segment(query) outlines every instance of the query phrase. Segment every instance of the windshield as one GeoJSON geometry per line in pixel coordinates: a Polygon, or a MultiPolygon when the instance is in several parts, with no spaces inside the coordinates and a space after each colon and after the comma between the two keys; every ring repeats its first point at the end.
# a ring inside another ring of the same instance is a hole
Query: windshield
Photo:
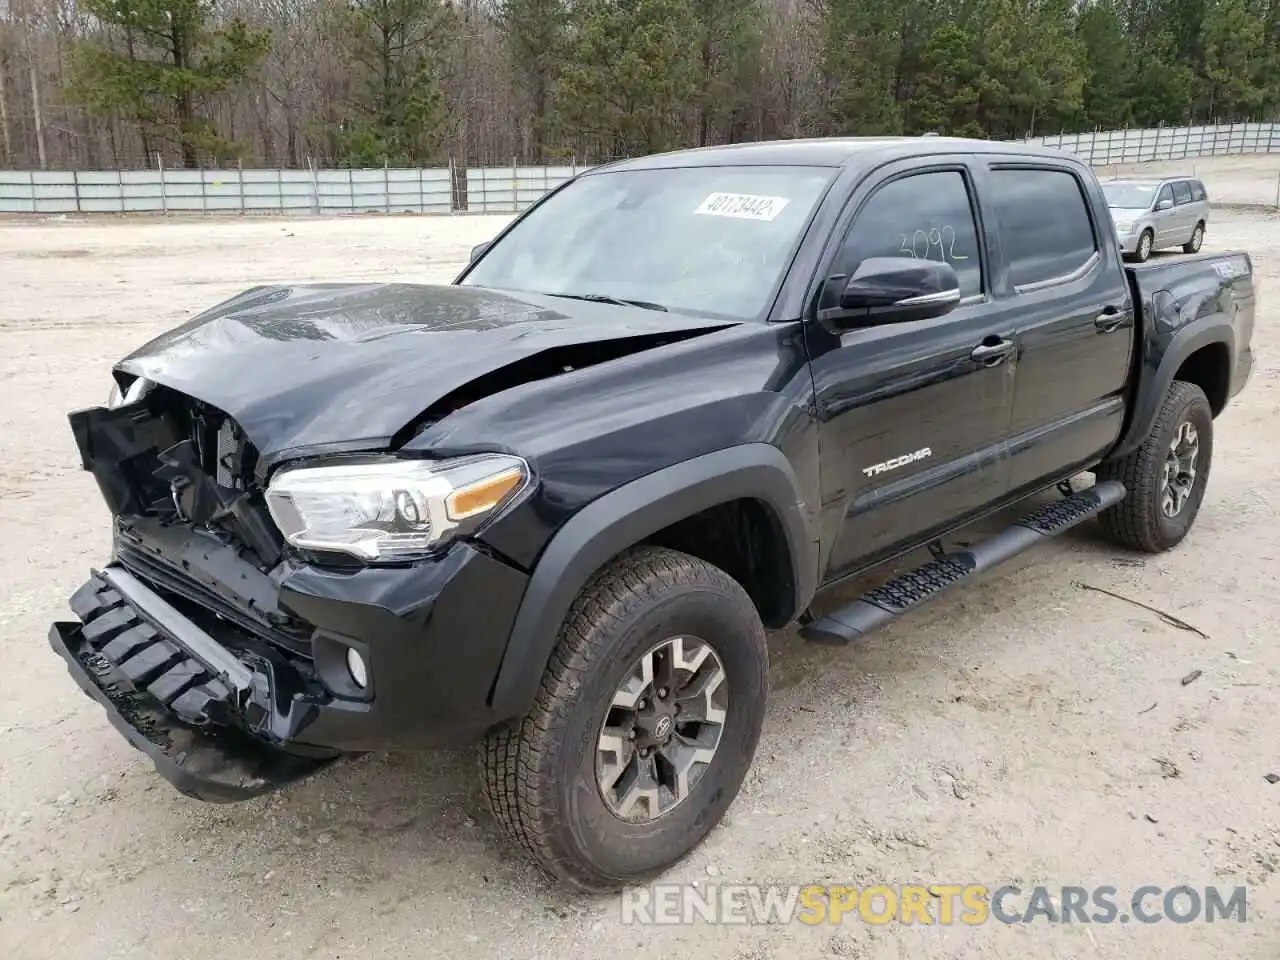
{"type": "Polygon", "coordinates": [[[1156,186],[1125,183],[1103,183],[1103,191],[1110,208],[1117,209],[1145,209],[1150,207],[1156,191],[1156,186]]]}
{"type": "Polygon", "coordinates": [[[489,250],[462,282],[466,285],[594,299],[633,301],[649,308],[743,319],[756,318],[766,309],[810,215],[837,171],[827,168],[734,166],[613,171],[586,175],[544,201],[489,250]]]}

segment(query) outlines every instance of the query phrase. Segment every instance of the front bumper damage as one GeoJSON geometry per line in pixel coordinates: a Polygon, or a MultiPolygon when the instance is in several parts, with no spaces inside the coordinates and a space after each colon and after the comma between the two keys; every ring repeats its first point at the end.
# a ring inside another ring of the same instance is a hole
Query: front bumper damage
{"type": "MultiPolygon", "coordinates": [[[[70,599],[74,620],[54,622],[48,639],[82,690],[103,707],[114,726],[182,793],[202,800],[224,802],[256,796],[313,773],[343,754],[470,743],[507,718],[491,709],[491,692],[527,582],[526,574],[478,545],[459,540],[431,559],[397,566],[327,566],[281,551],[268,559],[242,535],[262,525],[253,517],[252,487],[235,499],[224,485],[214,492],[228,505],[203,522],[193,522],[169,509],[147,476],[158,455],[172,450],[173,430],[142,409],[128,412],[93,410],[74,416],[83,457],[115,515],[112,557],[70,599]],[[354,649],[368,667],[365,686],[357,686],[346,663],[354,649]]],[[[208,485],[198,462],[184,465],[185,493],[208,485]]]]}
{"type": "Polygon", "coordinates": [[[80,622],[54,622],[48,640],[83,691],[103,707],[114,727],[151,759],[160,773],[185,795],[215,803],[250,798],[315,772],[335,755],[302,756],[281,751],[235,726],[240,719],[279,728],[287,716],[271,709],[272,680],[268,674],[236,658],[123,568],[114,565],[94,575],[71,598],[70,605],[80,622]]]}
{"type": "MultiPolygon", "coordinates": [[[[504,718],[492,710],[488,699],[527,580],[522,573],[466,544],[456,544],[440,559],[402,568],[335,571],[301,565],[280,573],[273,603],[295,616],[304,616],[311,632],[304,653],[289,652],[267,640],[265,628],[253,632],[231,621],[229,600],[215,607],[207,577],[223,558],[197,532],[184,533],[198,545],[187,545],[185,575],[160,576],[162,550],[153,547],[153,564],[143,567],[117,536],[116,559],[92,576],[70,599],[77,620],[53,623],[48,638],[81,689],[104,708],[114,726],[182,793],[205,801],[245,800],[311,774],[339,755],[382,749],[408,749],[472,743],[504,718]],[[360,648],[369,666],[368,690],[354,691],[345,672],[345,649],[360,648]]],[[[243,563],[243,578],[257,571],[243,563]]]]}

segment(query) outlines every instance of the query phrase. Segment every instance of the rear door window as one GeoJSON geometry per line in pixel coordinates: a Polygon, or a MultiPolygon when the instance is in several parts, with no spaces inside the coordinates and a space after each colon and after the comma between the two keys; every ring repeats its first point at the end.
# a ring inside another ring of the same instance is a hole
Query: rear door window
{"type": "Polygon", "coordinates": [[[1098,250],[1096,235],[1084,193],[1077,177],[1067,170],[1040,168],[997,169],[991,171],[991,204],[996,212],[1002,247],[1008,260],[1013,285],[1019,286],[1071,279],[1087,266],[1098,250]]]}
{"type": "Polygon", "coordinates": [[[1202,183],[1194,180],[1191,184],[1192,197],[1193,201],[1200,202],[1206,200],[1206,192],[1202,183]]]}
{"type": "Polygon", "coordinates": [[[1173,184],[1173,192],[1176,204],[1185,204],[1191,202],[1192,196],[1191,185],[1185,181],[1180,181],[1173,184]]]}

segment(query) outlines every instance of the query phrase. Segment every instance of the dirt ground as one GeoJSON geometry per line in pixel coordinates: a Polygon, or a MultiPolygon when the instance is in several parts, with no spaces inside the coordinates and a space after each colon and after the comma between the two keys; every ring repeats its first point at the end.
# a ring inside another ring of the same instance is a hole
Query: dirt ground
{"type": "MultiPolygon", "coordinates": [[[[450,279],[472,245],[492,235],[502,218],[80,222],[5,221],[0,235],[0,656],[0,955],[16,958],[479,958],[695,956],[709,960],[784,958],[1276,958],[1280,905],[1280,788],[1263,777],[1280,769],[1277,563],[1280,559],[1280,216],[1235,210],[1216,213],[1205,249],[1249,249],[1262,290],[1255,343],[1260,362],[1249,388],[1217,423],[1212,483],[1194,534],[1172,554],[1142,560],[1113,550],[1085,528],[919,611],[852,649],[815,649],[784,633],[772,638],[772,702],[754,770],[725,823],[665,880],[706,885],[745,882],[1116,886],[1122,899],[1140,885],[1248,886],[1247,924],[871,926],[852,918],[837,926],[639,926],[624,924],[618,898],[578,899],[551,885],[505,845],[483,806],[471,751],[363,756],[273,796],[234,806],[206,806],[175,794],[76,688],[44,639],[50,619],[67,617],[66,597],[107,553],[108,515],[90,478],[80,471],[64,413],[105,400],[112,361],[198,310],[253,283],[297,279],[450,279]],[[1099,586],[1185,620],[1209,637],[1178,628],[1151,611],[1080,586],[1099,586]]],[[[1196,165],[1212,192],[1240,191],[1233,176],[1274,177],[1275,157],[1250,174],[1236,162],[1196,165]]]]}

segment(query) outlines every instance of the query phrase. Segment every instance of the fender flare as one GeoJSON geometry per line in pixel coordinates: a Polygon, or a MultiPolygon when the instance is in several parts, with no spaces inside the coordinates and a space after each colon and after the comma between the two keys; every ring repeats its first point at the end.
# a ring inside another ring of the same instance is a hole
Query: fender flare
{"type": "Polygon", "coordinates": [[[742,498],[754,498],[767,504],[774,512],[787,540],[797,607],[793,616],[806,608],[817,587],[817,545],[804,519],[804,503],[794,470],[779,448],[759,442],[736,446],[690,459],[641,477],[589,503],[561,527],[543,551],[526,588],[490,696],[492,709],[504,719],[522,716],[532,704],[563,623],[572,604],[591,576],[616,555],[665,527],[718,504],[742,498]]]}
{"type": "Polygon", "coordinates": [[[1234,364],[1234,332],[1230,319],[1225,315],[1220,313],[1197,321],[1179,330],[1157,356],[1147,355],[1138,369],[1138,383],[1133,399],[1133,411],[1126,429],[1116,447],[1108,454],[1107,459],[1111,460],[1128,455],[1138,448],[1147,437],[1177,371],[1190,356],[1204,347],[1219,343],[1227,346],[1229,366],[1234,364]]]}

